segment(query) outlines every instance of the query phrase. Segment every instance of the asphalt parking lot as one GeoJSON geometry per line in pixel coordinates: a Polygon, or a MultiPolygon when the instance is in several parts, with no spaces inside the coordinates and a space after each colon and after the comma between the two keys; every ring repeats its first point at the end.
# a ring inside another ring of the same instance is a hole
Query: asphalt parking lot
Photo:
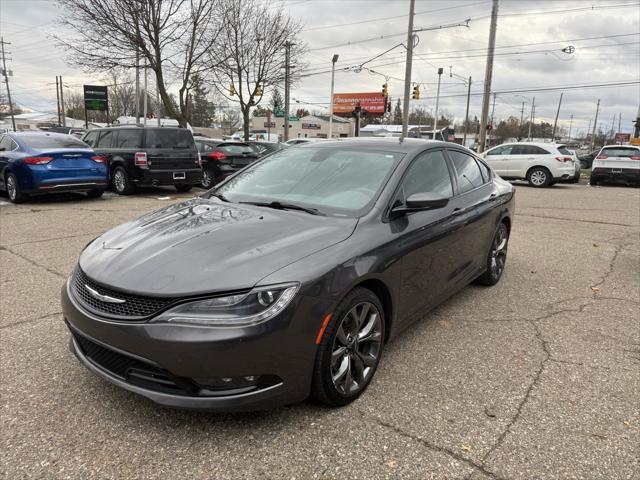
{"type": "Polygon", "coordinates": [[[105,229],[189,195],[156,188],[128,198],[107,194],[97,201],[72,196],[39,200],[17,206],[0,201],[0,357],[2,477],[9,478],[285,478],[289,479],[398,478],[497,479],[640,478],[640,189],[564,184],[540,191],[518,184],[516,213],[505,274],[496,288],[469,286],[387,346],[379,369],[367,392],[351,406],[333,410],[308,402],[272,411],[243,414],[212,414],[162,409],[143,398],[108,385],[81,366],[67,348],[67,332],[60,313],[59,291],[84,245],[105,229]]]}

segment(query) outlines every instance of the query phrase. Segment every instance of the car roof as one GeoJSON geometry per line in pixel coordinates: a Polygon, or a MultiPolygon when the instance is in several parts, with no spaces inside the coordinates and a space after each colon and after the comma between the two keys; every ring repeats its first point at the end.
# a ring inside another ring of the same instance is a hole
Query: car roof
{"type": "Polygon", "coordinates": [[[607,148],[628,148],[640,150],[640,146],[627,144],[623,145],[617,145],[613,144],[615,145],[606,145],[602,147],[602,149],[607,148]]]}
{"type": "Polygon", "coordinates": [[[321,142],[307,142],[301,144],[295,148],[330,148],[361,147],[368,149],[382,150],[391,152],[412,153],[424,150],[427,147],[431,148],[438,147],[457,148],[466,149],[460,145],[448,142],[421,139],[407,138],[401,140],[395,137],[351,137],[338,140],[328,140],[321,142]]]}

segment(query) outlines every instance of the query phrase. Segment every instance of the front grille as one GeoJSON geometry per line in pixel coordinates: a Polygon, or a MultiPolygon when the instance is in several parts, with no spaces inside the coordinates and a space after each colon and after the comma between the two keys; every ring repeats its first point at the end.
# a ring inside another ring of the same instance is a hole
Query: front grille
{"type": "Polygon", "coordinates": [[[72,331],[73,336],[82,352],[84,356],[99,367],[113,375],[129,383],[159,391],[169,391],[173,393],[185,393],[181,387],[176,384],[173,378],[164,371],[150,364],[117,352],[102,346],[90,340],[74,331],[72,331]]]}
{"type": "Polygon", "coordinates": [[[75,295],[82,303],[85,307],[94,312],[103,315],[114,317],[124,317],[130,319],[141,319],[153,315],[178,300],[177,298],[159,297],[151,297],[128,294],[106,288],[98,284],[92,280],[78,267],[75,273],[73,288],[75,295]],[[126,301],[123,303],[112,303],[103,301],[94,297],[86,287],[88,286],[103,295],[105,295],[126,301]]]}

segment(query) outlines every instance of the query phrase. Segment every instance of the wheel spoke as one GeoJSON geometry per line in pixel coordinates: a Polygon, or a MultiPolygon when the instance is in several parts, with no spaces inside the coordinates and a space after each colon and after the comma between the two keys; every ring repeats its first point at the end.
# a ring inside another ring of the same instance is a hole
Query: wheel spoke
{"type": "Polygon", "coordinates": [[[343,391],[350,394],[353,381],[352,370],[352,362],[350,356],[345,356],[345,358],[347,365],[346,371],[343,380],[343,391]]]}
{"type": "Polygon", "coordinates": [[[381,333],[378,331],[373,331],[369,334],[359,339],[359,343],[362,344],[368,342],[379,343],[381,339],[381,333]]]}
{"type": "Polygon", "coordinates": [[[371,355],[358,352],[358,358],[364,365],[365,366],[370,368],[375,366],[376,362],[376,358],[375,357],[371,355]]]}
{"type": "Polygon", "coordinates": [[[346,351],[346,347],[342,346],[332,352],[331,364],[332,368],[333,368],[344,355],[346,351]]]}
{"type": "Polygon", "coordinates": [[[372,313],[363,325],[362,324],[357,336],[361,340],[369,335],[375,327],[377,323],[378,317],[377,313],[372,313]]]}
{"type": "Polygon", "coordinates": [[[348,356],[343,356],[342,361],[338,369],[332,376],[333,381],[336,386],[341,382],[347,373],[349,369],[349,360],[348,356]]]}
{"type": "Polygon", "coordinates": [[[348,341],[347,340],[347,336],[344,330],[344,323],[345,322],[341,323],[336,333],[336,338],[341,345],[343,346],[347,346],[348,341]]]}
{"type": "Polygon", "coordinates": [[[370,310],[370,303],[366,303],[362,305],[362,306],[360,314],[358,316],[357,328],[360,330],[364,324],[367,318],[368,314],[370,310]]]}
{"type": "Polygon", "coordinates": [[[355,381],[358,386],[362,385],[365,379],[365,366],[362,360],[359,355],[355,355],[352,357],[353,369],[353,377],[355,381]]]}

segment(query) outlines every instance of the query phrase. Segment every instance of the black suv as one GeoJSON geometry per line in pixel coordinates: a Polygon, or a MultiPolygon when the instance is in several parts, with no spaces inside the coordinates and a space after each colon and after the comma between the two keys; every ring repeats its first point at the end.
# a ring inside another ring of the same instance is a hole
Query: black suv
{"type": "Polygon", "coordinates": [[[202,181],[202,172],[199,156],[191,131],[181,128],[124,126],[96,129],[87,132],[82,139],[98,153],[107,157],[111,184],[116,193],[123,195],[132,194],[137,185],[174,185],[179,192],[186,192],[202,181]]]}

